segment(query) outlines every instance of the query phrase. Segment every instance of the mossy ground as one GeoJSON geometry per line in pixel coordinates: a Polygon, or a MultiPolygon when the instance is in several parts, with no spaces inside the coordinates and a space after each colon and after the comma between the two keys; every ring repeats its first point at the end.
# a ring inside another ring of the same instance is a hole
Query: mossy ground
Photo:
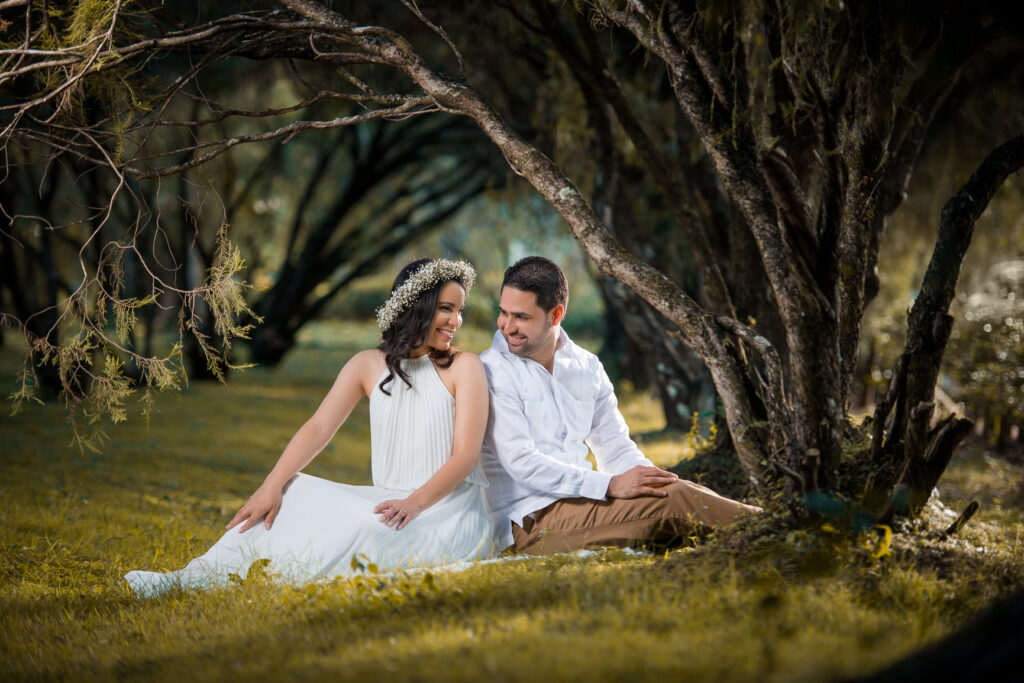
{"type": "MultiPolygon", "coordinates": [[[[260,481],[293,431],[311,413],[352,348],[314,335],[277,370],[249,370],[223,385],[201,383],[159,400],[160,414],[149,427],[136,417],[113,429],[101,455],[71,449],[61,407],[53,405],[0,421],[0,680],[232,680],[250,676],[265,680],[627,680],[648,679],[802,681],[836,680],[873,671],[956,628],[986,604],[1024,584],[1022,467],[977,451],[957,458],[948,476],[943,500],[956,510],[977,497],[983,510],[953,542],[936,538],[946,512],[938,506],[909,533],[897,536],[887,556],[876,558],[879,540],[808,528],[773,534],[747,528],[718,534],[698,548],[642,556],[616,551],[483,564],[461,572],[359,577],[295,588],[256,577],[231,589],[136,600],[121,578],[128,569],[176,569],[216,540],[224,523],[260,481]]],[[[369,483],[367,410],[363,404],[308,471],[352,483],[369,483]]],[[[625,396],[623,410],[637,433],[657,430],[655,405],[645,396],[625,396]]],[[[668,464],[691,446],[657,438],[645,444],[660,464],[668,464]]],[[[345,339],[361,346],[368,331],[353,328],[345,339]]],[[[0,353],[0,368],[9,378],[12,359],[0,353]]],[[[481,349],[488,337],[481,333],[468,348],[481,349]]]]}

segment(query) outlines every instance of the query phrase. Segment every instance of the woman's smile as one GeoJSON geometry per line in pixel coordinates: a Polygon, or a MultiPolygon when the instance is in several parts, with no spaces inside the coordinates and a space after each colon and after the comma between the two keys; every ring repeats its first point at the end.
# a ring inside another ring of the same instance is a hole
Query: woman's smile
{"type": "Polygon", "coordinates": [[[446,350],[451,346],[455,333],[462,325],[462,313],[465,301],[465,289],[455,281],[445,283],[439,294],[438,302],[433,321],[434,326],[432,335],[426,345],[435,349],[446,350]]]}

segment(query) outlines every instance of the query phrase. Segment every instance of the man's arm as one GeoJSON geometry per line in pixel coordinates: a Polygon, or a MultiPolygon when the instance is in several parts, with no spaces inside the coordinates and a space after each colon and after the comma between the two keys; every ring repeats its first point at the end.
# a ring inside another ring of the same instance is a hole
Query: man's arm
{"type": "Polygon", "coordinates": [[[585,469],[569,463],[567,456],[564,460],[542,452],[537,448],[532,435],[524,404],[515,389],[516,379],[492,366],[487,366],[491,403],[487,441],[502,466],[513,479],[537,490],[567,497],[583,497],[604,500],[611,474],[585,469]]]}
{"type": "Polygon", "coordinates": [[[597,363],[597,395],[590,432],[584,440],[594,453],[599,470],[613,475],[620,474],[639,465],[649,466],[653,467],[653,463],[644,456],[629,435],[629,428],[620,412],[612,383],[601,365],[597,363]]]}
{"type": "Polygon", "coordinates": [[[597,381],[595,408],[590,432],[585,440],[595,455],[599,470],[614,475],[608,484],[607,495],[613,498],[633,498],[641,496],[665,497],[667,493],[656,488],[677,481],[677,475],[657,468],[643,454],[629,436],[629,429],[618,408],[613,386],[602,365],[597,360],[594,371],[597,381]]]}

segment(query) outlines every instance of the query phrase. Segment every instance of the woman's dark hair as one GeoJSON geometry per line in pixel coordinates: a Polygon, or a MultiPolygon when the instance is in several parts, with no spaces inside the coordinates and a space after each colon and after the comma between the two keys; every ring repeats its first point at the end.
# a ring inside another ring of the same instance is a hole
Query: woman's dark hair
{"type": "MultiPolygon", "coordinates": [[[[456,282],[465,288],[465,283],[458,278],[440,281],[433,286],[424,290],[416,300],[406,309],[400,313],[394,323],[383,332],[381,341],[377,348],[385,353],[385,362],[389,372],[378,386],[384,394],[391,395],[386,386],[393,381],[396,376],[405,382],[407,386],[411,386],[408,376],[400,366],[400,360],[409,357],[410,352],[425,341],[429,334],[438,303],[441,290],[448,282],[456,282]]],[[[390,290],[392,294],[421,268],[433,261],[433,259],[420,259],[405,266],[398,274],[390,290]]],[[[451,347],[447,350],[431,350],[430,355],[440,368],[447,368],[453,363],[456,348],[451,347]]]]}

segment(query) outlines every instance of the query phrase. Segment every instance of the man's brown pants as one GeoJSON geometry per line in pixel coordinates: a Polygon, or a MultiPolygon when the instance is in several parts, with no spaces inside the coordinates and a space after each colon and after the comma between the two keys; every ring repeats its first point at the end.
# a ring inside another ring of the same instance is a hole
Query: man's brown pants
{"type": "Polygon", "coordinates": [[[761,510],[721,496],[707,488],[686,480],[679,480],[661,489],[669,494],[665,497],[646,496],[632,499],[610,499],[601,501],[585,498],[570,498],[557,501],[525,518],[522,527],[513,523],[514,551],[532,554],[541,554],[602,546],[626,547],[644,545],[664,547],[680,544],[690,537],[704,534],[712,528],[729,523],[737,514],[761,510]]]}

